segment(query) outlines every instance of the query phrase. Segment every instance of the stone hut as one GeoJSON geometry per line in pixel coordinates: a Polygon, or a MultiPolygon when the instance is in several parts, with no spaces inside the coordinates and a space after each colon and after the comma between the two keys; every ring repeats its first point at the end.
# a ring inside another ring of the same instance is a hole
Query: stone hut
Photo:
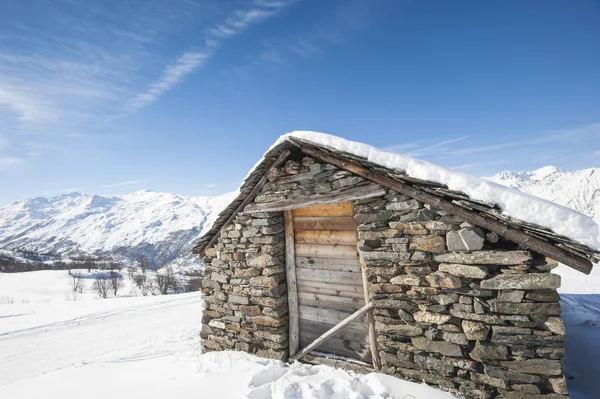
{"type": "MultiPolygon", "coordinates": [[[[202,347],[205,351],[238,350],[269,358],[349,365],[353,370],[377,371],[413,381],[424,382],[465,398],[568,398],[563,369],[565,330],[562,322],[559,295],[560,277],[550,272],[559,262],[588,274],[599,255],[594,245],[560,235],[543,224],[511,217],[496,203],[479,200],[436,181],[416,178],[385,161],[390,155],[360,144],[344,141],[341,147],[328,135],[293,133],[279,140],[247,176],[236,199],[220,215],[194,249],[204,259],[202,347]]],[[[533,197],[534,205],[549,215],[562,212],[586,225],[585,216],[533,197]]],[[[510,196],[524,194],[479,181],[510,196]]]]}

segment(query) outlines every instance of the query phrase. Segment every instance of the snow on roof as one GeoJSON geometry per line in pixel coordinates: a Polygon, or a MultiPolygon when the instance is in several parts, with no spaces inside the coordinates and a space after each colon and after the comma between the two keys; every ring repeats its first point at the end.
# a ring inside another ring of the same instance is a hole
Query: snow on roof
{"type": "Polygon", "coordinates": [[[600,250],[600,229],[593,219],[571,209],[537,197],[473,176],[447,169],[428,162],[393,153],[387,152],[366,144],[352,141],[328,134],[310,131],[295,131],[282,136],[273,144],[272,148],[291,138],[295,138],[364,158],[370,162],[392,170],[404,173],[411,177],[443,184],[452,190],[463,192],[471,198],[477,200],[495,204],[501,208],[504,215],[547,228],[576,242],[585,245],[594,250],[600,250]]]}

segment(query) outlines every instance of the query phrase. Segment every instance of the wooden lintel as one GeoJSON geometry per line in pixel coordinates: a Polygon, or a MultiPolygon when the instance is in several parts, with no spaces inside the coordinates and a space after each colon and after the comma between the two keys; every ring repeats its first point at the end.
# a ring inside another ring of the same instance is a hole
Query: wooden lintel
{"type": "Polygon", "coordinates": [[[299,142],[298,143],[303,152],[321,160],[379,184],[397,192],[403,194],[427,204],[440,210],[457,216],[468,222],[496,233],[512,241],[527,247],[534,251],[550,257],[585,274],[589,274],[592,269],[592,263],[587,259],[577,256],[550,243],[528,234],[520,230],[478,213],[470,211],[442,198],[391,178],[381,173],[365,168],[357,162],[342,160],[312,146],[299,142]]]}
{"type": "Polygon", "coordinates": [[[300,359],[304,356],[309,353],[314,349],[325,342],[339,331],[358,318],[373,308],[374,304],[370,302],[343,320],[326,332],[319,337],[309,345],[291,357],[290,360],[296,360],[300,359]]]}
{"type": "Polygon", "coordinates": [[[285,231],[286,265],[286,276],[288,297],[289,315],[289,352],[292,356],[298,352],[300,343],[299,332],[299,320],[298,297],[298,292],[296,273],[296,264],[293,219],[292,211],[284,211],[285,231]]]}
{"type": "MultiPolygon", "coordinates": [[[[222,225],[225,226],[232,222],[238,213],[244,209],[246,205],[252,201],[257,195],[267,180],[268,171],[279,166],[289,157],[290,151],[285,148],[275,160],[267,172],[262,177],[257,183],[251,191],[242,202],[222,225]]],[[[204,249],[212,247],[217,241],[220,234],[217,232],[203,249],[198,252],[202,252],[204,249]]]]}
{"type": "Polygon", "coordinates": [[[267,203],[257,203],[246,206],[244,213],[256,213],[282,211],[287,210],[325,204],[330,204],[375,197],[385,195],[386,191],[377,184],[373,183],[369,183],[361,186],[347,187],[334,190],[327,193],[313,195],[306,197],[286,199],[267,203]]]}

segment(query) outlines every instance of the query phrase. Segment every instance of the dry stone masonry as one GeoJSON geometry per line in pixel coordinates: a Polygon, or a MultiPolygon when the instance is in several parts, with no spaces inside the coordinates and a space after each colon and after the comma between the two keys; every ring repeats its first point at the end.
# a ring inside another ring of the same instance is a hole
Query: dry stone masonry
{"type": "MultiPolygon", "coordinates": [[[[379,187],[386,194],[353,202],[359,241],[359,254],[366,267],[369,295],[376,305],[374,317],[378,348],[382,363],[382,372],[412,381],[424,382],[466,398],[568,398],[563,372],[565,330],[560,317],[559,295],[560,277],[551,273],[556,263],[487,231],[410,198],[379,187]]],[[[233,222],[223,228],[216,246],[206,251],[203,287],[205,306],[203,318],[202,345],[205,350],[241,350],[261,356],[283,360],[288,359],[288,310],[286,289],[284,223],[282,212],[269,213],[238,214],[233,222]]],[[[274,202],[294,198],[304,198],[373,183],[328,164],[321,164],[310,158],[302,158],[270,171],[267,182],[251,204],[274,202]]]]}

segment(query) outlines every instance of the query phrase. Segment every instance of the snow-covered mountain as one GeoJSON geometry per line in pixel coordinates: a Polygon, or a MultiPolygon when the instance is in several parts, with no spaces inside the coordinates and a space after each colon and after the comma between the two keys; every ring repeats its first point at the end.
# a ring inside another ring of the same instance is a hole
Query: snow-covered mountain
{"type": "MultiPolygon", "coordinates": [[[[17,202],[0,208],[0,249],[34,251],[40,253],[51,253],[65,256],[90,255],[133,261],[143,254],[150,258],[155,265],[160,266],[173,263],[183,265],[198,263],[197,259],[191,255],[191,249],[205,227],[210,225],[220,210],[232,200],[234,193],[213,197],[189,197],[150,191],[138,191],[123,195],[87,195],[76,193],[62,195],[51,198],[35,198],[17,202]]],[[[523,191],[580,211],[600,222],[600,167],[570,172],[550,166],[528,172],[502,172],[486,179],[523,191]]]]}
{"type": "Polygon", "coordinates": [[[593,218],[596,222],[600,224],[600,168],[594,168],[579,170],[571,172],[559,169],[553,166],[547,166],[530,172],[516,172],[504,171],[486,179],[557,203],[573,209],[593,218]]]}
{"type": "Polygon", "coordinates": [[[232,193],[216,197],[188,197],[145,190],[122,195],[109,195],[103,196],[72,193],[49,198],[39,197],[13,203],[0,208],[0,249],[34,251],[40,253],[51,253],[66,256],[91,255],[114,258],[132,262],[144,253],[157,267],[172,263],[184,265],[198,262],[191,254],[192,247],[202,233],[204,227],[209,226],[220,210],[232,200],[232,193]]]}

